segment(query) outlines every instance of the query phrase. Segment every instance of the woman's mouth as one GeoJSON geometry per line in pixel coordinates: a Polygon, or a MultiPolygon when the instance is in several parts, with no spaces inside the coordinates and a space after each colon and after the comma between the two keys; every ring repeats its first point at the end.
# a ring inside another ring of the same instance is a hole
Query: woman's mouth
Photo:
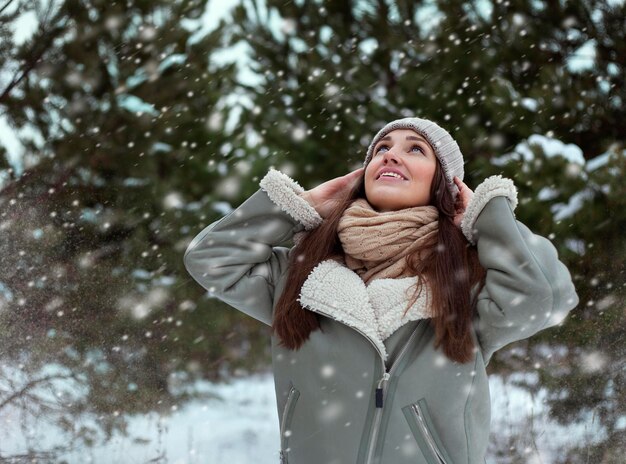
{"type": "Polygon", "coordinates": [[[402,181],[407,180],[405,175],[402,174],[402,173],[392,169],[382,169],[377,177],[376,180],[383,180],[383,179],[395,181],[402,181]]]}

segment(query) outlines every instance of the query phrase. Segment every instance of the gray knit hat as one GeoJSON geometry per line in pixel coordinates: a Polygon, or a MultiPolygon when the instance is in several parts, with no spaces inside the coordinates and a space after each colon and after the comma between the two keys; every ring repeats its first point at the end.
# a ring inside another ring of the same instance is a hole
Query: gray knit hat
{"type": "Polygon", "coordinates": [[[368,165],[372,158],[374,148],[378,141],[391,131],[398,129],[410,129],[423,136],[430,144],[444,171],[449,189],[455,199],[459,190],[453,180],[454,176],[458,176],[462,181],[464,177],[464,163],[463,156],[457,143],[447,131],[435,123],[429,120],[414,117],[395,120],[387,124],[375,135],[368,148],[366,157],[363,166],[364,168],[368,165]]]}

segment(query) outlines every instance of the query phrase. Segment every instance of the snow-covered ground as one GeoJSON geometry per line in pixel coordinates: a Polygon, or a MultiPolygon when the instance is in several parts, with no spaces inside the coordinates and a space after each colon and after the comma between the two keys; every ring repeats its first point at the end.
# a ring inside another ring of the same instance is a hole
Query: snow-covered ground
{"type": "MultiPolygon", "coordinates": [[[[278,421],[272,372],[234,380],[223,384],[201,383],[201,391],[212,393],[211,399],[191,401],[167,416],[160,416],[155,413],[129,418],[128,436],[117,435],[107,442],[61,456],[67,463],[168,463],[173,464],[226,463],[230,464],[243,463],[278,464],[279,437],[278,421]]],[[[507,462],[494,457],[495,447],[506,450],[513,442],[517,448],[516,454],[526,455],[528,463],[552,463],[562,447],[590,443],[600,437],[592,419],[581,425],[560,426],[547,418],[543,394],[532,396],[520,388],[504,383],[500,377],[493,375],[490,379],[492,398],[492,445],[487,462],[491,464],[507,462]]],[[[22,454],[29,450],[23,431],[14,422],[8,427],[6,408],[0,412],[0,457],[22,454]]],[[[64,443],[65,434],[42,422],[35,422],[28,430],[29,442],[41,451],[64,443]]]]}

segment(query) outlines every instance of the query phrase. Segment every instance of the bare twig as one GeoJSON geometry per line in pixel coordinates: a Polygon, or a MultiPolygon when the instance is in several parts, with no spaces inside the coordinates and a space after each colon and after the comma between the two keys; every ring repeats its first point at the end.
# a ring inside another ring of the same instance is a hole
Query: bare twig
{"type": "Polygon", "coordinates": [[[15,1],[13,0],[8,0],[0,9],[0,14],[2,14],[6,8],[7,8],[15,1]]]}
{"type": "Polygon", "coordinates": [[[61,380],[65,379],[74,378],[74,375],[51,375],[41,378],[32,380],[24,385],[22,388],[14,392],[6,398],[0,402],[0,410],[2,409],[17,399],[22,397],[29,393],[28,391],[37,386],[43,383],[49,382],[53,380],[61,380]]]}
{"type": "Polygon", "coordinates": [[[55,458],[60,450],[56,450],[54,451],[31,451],[25,454],[20,454],[5,456],[0,456],[0,463],[6,463],[27,462],[37,462],[38,459],[46,459],[46,460],[55,458]]]}

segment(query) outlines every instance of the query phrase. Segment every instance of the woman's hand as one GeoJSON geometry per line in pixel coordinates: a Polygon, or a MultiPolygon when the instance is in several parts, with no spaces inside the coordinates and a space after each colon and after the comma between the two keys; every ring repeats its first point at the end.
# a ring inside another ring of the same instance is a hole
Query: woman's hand
{"type": "Polygon", "coordinates": [[[460,228],[466,209],[474,193],[465,183],[456,176],[455,176],[453,180],[459,189],[459,193],[457,197],[455,205],[455,209],[456,213],[454,219],[454,224],[460,228]]]}
{"type": "Polygon", "coordinates": [[[345,175],[329,180],[310,190],[304,192],[300,194],[318,213],[324,219],[329,216],[332,211],[338,206],[339,199],[346,190],[352,188],[358,181],[363,174],[364,167],[361,167],[345,175]]]}

